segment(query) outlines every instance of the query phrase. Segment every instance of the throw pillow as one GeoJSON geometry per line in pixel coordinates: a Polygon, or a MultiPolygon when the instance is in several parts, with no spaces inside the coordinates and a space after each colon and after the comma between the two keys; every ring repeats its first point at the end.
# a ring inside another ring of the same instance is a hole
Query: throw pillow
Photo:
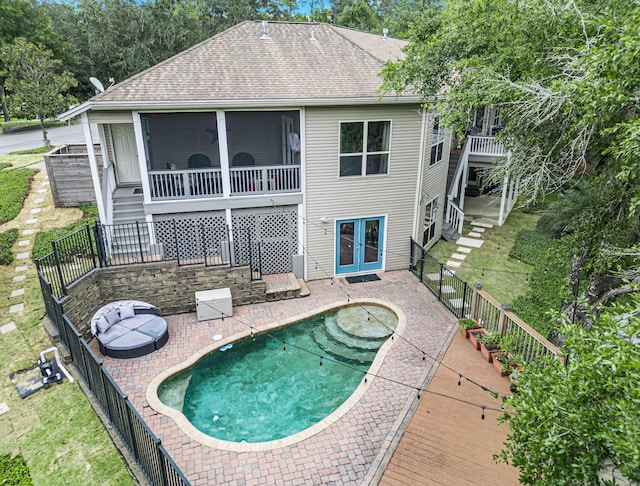
{"type": "Polygon", "coordinates": [[[104,316],[109,325],[113,325],[121,320],[119,311],[116,309],[114,309],[110,311],[104,316]]]}
{"type": "Polygon", "coordinates": [[[97,327],[99,333],[103,333],[107,331],[109,329],[110,325],[104,316],[100,316],[96,321],[97,327]]]}
{"type": "Polygon", "coordinates": [[[120,318],[123,319],[131,318],[135,316],[134,304],[126,304],[120,308],[120,318]]]}

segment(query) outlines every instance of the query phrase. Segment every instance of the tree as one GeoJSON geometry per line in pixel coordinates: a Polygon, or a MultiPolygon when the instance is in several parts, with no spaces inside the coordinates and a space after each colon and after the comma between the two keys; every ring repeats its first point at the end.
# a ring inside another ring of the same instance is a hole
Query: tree
{"type": "MultiPolygon", "coordinates": [[[[581,289],[586,304],[603,304],[621,296],[620,288],[635,292],[635,288],[626,285],[618,274],[636,263],[632,260],[605,256],[605,250],[611,247],[625,249],[640,241],[638,161],[640,142],[638,93],[640,89],[639,39],[640,5],[639,1],[613,0],[604,3],[594,0],[475,0],[471,1],[449,0],[441,11],[423,15],[412,29],[405,59],[387,65],[383,71],[386,91],[414,89],[429,103],[440,97],[438,105],[448,123],[461,132],[468,126],[476,109],[493,104],[500,109],[505,126],[499,135],[512,155],[497,163],[490,183],[502,180],[505,175],[521,182],[523,201],[533,201],[553,192],[562,192],[582,178],[587,179],[593,204],[581,209],[566,241],[572,244],[573,264],[568,277],[572,287],[577,288],[582,273],[581,289]]],[[[587,317],[586,307],[582,306],[578,315],[587,317]]]]}
{"type": "Polygon", "coordinates": [[[53,57],[52,52],[39,45],[32,44],[23,38],[17,38],[11,45],[5,46],[0,50],[0,57],[5,68],[6,79],[5,83],[10,92],[10,104],[17,110],[29,117],[38,117],[43,134],[43,141],[48,147],[49,143],[45,126],[45,119],[67,109],[71,100],[66,95],[67,91],[77,83],[69,73],[62,70],[62,63],[53,57]]]}
{"type": "MultiPolygon", "coordinates": [[[[43,44],[55,52],[57,58],[67,60],[71,55],[70,44],[62,40],[52,29],[52,23],[45,11],[36,0],[1,0],[0,5],[0,49],[10,44],[18,37],[24,37],[30,41],[43,44]]],[[[5,121],[9,121],[10,115],[5,98],[5,89],[4,78],[0,75],[0,100],[5,121]]],[[[6,66],[0,65],[0,72],[6,71],[6,66]]]]}
{"type": "Polygon", "coordinates": [[[640,481],[640,364],[640,298],[636,293],[625,303],[608,308],[595,317],[594,326],[590,331],[568,324],[562,329],[567,338],[562,352],[569,358],[566,365],[551,357],[536,363],[528,363],[518,382],[518,392],[505,400],[508,412],[500,420],[509,424],[511,430],[500,458],[520,469],[520,481],[525,484],[558,486],[567,485],[604,484],[601,475],[604,470],[615,470],[632,481],[640,481]]]}

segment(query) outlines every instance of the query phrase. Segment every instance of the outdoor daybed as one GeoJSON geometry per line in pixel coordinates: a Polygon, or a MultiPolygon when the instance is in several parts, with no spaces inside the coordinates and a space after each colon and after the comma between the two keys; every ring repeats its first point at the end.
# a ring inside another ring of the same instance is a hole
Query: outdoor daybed
{"type": "Polygon", "coordinates": [[[96,312],[91,320],[91,332],[98,340],[100,352],[104,355],[116,358],[132,358],[142,356],[161,348],[167,342],[169,337],[167,323],[160,315],[159,309],[151,304],[145,302],[129,300],[111,302],[103,307],[96,312]]]}

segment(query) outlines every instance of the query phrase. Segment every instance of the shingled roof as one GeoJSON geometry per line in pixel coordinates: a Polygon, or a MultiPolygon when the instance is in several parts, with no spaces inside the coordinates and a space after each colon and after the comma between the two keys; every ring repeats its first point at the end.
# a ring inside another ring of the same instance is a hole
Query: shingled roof
{"type": "Polygon", "coordinates": [[[94,109],[101,105],[148,103],[210,102],[214,103],[234,101],[243,102],[325,102],[377,98],[381,80],[379,73],[384,61],[400,58],[406,41],[321,23],[269,22],[267,28],[268,39],[263,39],[263,24],[258,21],[245,21],[178,54],[128,79],[97,95],[88,102],[94,109]]]}

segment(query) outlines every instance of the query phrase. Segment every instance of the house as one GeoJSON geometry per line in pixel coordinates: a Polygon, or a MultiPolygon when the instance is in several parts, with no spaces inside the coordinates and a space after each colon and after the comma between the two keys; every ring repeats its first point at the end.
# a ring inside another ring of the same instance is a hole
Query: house
{"type": "Polygon", "coordinates": [[[416,94],[381,95],[379,71],[385,61],[399,58],[406,41],[326,24],[245,21],[100,93],[62,115],[63,121],[80,116],[83,124],[101,223],[113,229],[111,255],[116,258],[129,244],[144,248],[149,257],[195,259],[202,255],[224,262],[233,259],[259,259],[263,274],[290,272],[307,279],[354,275],[408,268],[410,237],[429,247],[440,238],[446,200],[446,189],[451,137],[434,112],[424,108],[416,94]],[[137,237],[126,243],[117,228],[135,224],[137,237]],[[93,149],[95,142],[101,144],[102,162],[99,168],[93,149]],[[100,140],[93,140],[90,126],[97,125],[100,140]]]}

